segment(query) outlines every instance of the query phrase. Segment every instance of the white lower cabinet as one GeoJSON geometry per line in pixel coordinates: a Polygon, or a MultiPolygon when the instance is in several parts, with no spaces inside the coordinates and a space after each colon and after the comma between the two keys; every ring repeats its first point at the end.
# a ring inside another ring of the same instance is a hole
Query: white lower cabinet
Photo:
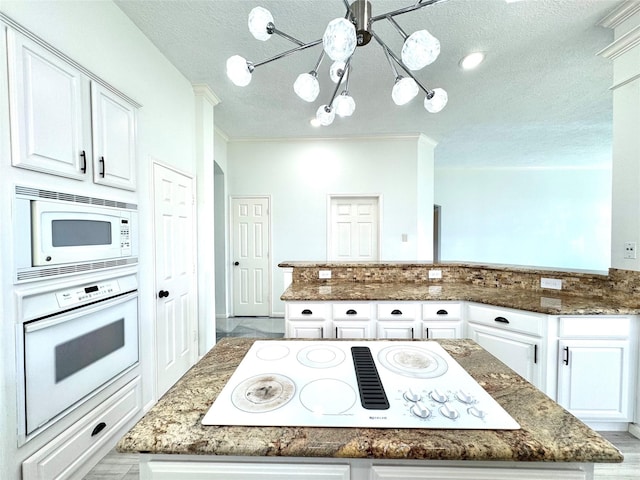
{"type": "Polygon", "coordinates": [[[372,304],[369,302],[339,302],[332,305],[332,314],[333,324],[332,333],[336,338],[355,339],[363,339],[374,338],[375,336],[371,327],[372,321],[372,304]]]}
{"type": "Polygon", "coordinates": [[[141,410],[141,377],[137,377],[102,404],[90,415],[75,424],[54,440],[25,460],[22,465],[22,480],[60,480],[72,478],[82,478],[86,472],[82,470],[87,468],[87,462],[92,456],[118,433],[123,434],[122,430],[135,416],[141,410]]]}
{"type": "Polygon", "coordinates": [[[331,313],[330,304],[322,302],[292,302],[286,304],[286,315],[285,319],[286,331],[285,333],[287,338],[305,338],[318,339],[331,337],[330,323],[331,313]]]}
{"type": "Polygon", "coordinates": [[[557,402],[585,422],[633,422],[633,406],[635,386],[634,366],[636,362],[636,337],[632,319],[628,317],[599,318],[589,317],[564,317],[559,319],[557,402]]]}
{"type": "Polygon", "coordinates": [[[140,480],[147,480],[275,480],[350,480],[350,465],[297,464],[221,462],[220,463],[192,462],[153,461],[140,463],[140,480]]]}
{"type": "Polygon", "coordinates": [[[593,466],[590,464],[515,462],[422,461],[418,460],[391,461],[363,459],[299,458],[264,458],[253,460],[245,456],[242,461],[194,458],[190,460],[174,461],[164,454],[162,459],[145,460],[144,454],[140,466],[140,480],[322,480],[484,480],[511,480],[515,478],[523,480],[539,480],[551,478],[561,480],[593,480],[593,466]]]}
{"type": "Polygon", "coordinates": [[[430,302],[422,304],[422,339],[455,339],[463,337],[463,328],[462,305],[460,302],[430,302]]]}
{"type": "Polygon", "coordinates": [[[529,312],[477,304],[469,304],[467,314],[467,335],[492,354],[524,378],[539,388],[543,389],[544,383],[544,363],[546,348],[546,330],[547,316],[529,312]]]}
{"type": "Polygon", "coordinates": [[[376,328],[377,338],[386,339],[414,339],[421,338],[421,333],[419,317],[420,304],[411,302],[399,302],[391,303],[383,302],[376,305],[377,317],[376,328]]]}

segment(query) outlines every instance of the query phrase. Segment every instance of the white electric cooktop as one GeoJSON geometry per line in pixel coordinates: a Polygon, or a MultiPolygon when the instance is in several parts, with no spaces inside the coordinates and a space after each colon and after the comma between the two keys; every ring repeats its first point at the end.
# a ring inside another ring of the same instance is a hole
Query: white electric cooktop
{"type": "Polygon", "coordinates": [[[255,341],[203,419],[203,425],[267,426],[311,426],[334,427],[466,429],[520,429],[519,425],[437,342],[371,341],[255,341]]]}

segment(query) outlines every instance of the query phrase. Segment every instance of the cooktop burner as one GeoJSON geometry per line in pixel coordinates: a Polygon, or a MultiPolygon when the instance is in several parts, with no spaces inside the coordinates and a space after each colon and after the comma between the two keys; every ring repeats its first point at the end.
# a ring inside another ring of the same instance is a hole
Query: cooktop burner
{"type": "Polygon", "coordinates": [[[506,429],[520,429],[519,425],[437,342],[373,341],[255,341],[203,419],[203,425],[359,427],[389,428],[506,429]]]}

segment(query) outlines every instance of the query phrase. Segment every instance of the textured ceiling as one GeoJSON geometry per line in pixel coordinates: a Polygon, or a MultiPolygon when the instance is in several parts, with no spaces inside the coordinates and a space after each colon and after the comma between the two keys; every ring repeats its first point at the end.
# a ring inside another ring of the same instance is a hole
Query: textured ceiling
{"type": "MultiPolygon", "coordinates": [[[[343,0],[249,0],[165,1],[115,0],[117,4],[185,77],[195,84],[207,84],[221,100],[215,111],[216,126],[231,139],[339,137],[424,134],[437,142],[436,161],[439,166],[576,166],[609,165],[611,154],[612,110],[612,67],[609,61],[595,54],[613,40],[613,32],[596,24],[619,4],[619,0],[526,0],[510,3],[503,0],[450,0],[395,18],[407,33],[426,28],[441,41],[441,54],[435,62],[415,74],[427,88],[442,87],[449,93],[449,104],[440,114],[430,114],[422,107],[422,94],[406,106],[396,107],[389,97],[394,78],[379,46],[374,42],[355,51],[349,90],[357,105],[353,117],[336,119],[330,127],[314,128],[309,123],[319,105],[330,100],[335,85],[328,80],[329,59],[325,59],[319,70],[321,91],[316,103],[308,104],[294,95],[292,85],[298,74],[312,70],[321,50],[318,46],[257,68],[249,87],[235,87],[225,76],[225,60],[236,53],[256,63],[295,46],[276,35],[265,43],[254,39],[247,29],[247,14],[256,5],[271,10],[277,28],[305,42],[320,38],[328,21],[345,15],[343,0]],[[475,71],[461,71],[457,62],[471,51],[485,51],[487,60],[475,71]]],[[[398,53],[403,38],[385,21],[375,23],[375,31],[398,53]]],[[[371,0],[374,16],[411,4],[412,0],[371,0]]]]}

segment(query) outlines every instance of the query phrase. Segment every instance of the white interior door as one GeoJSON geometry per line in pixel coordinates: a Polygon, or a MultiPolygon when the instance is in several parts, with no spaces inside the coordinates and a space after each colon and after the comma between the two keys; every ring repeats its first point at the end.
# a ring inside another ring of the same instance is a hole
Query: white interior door
{"type": "Polygon", "coordinates": [[[378,197],[356,197],[352,196],[342,197],[330,197],[329,238],[329,260],[338,261],[375,261],[379,259],[379,204],[378,197]]]}
{"type": "Polygon", "coordinates": [[[269,197],[236,197],[231,199],[233,229],[232,238],[233,284],[233,316],[269,316],[270,277],[269,252],[270,224],[269,197]]]}
{"type": "Polygon", "coordinates": [[[194,364],[197,356],[196,281],[195,262],[194,183],[192,178],[158,164],[154,164],[154,196],[156,295],[157,304],[156,315],[156,364],[158,397],[163,394],[194,364]]]}

